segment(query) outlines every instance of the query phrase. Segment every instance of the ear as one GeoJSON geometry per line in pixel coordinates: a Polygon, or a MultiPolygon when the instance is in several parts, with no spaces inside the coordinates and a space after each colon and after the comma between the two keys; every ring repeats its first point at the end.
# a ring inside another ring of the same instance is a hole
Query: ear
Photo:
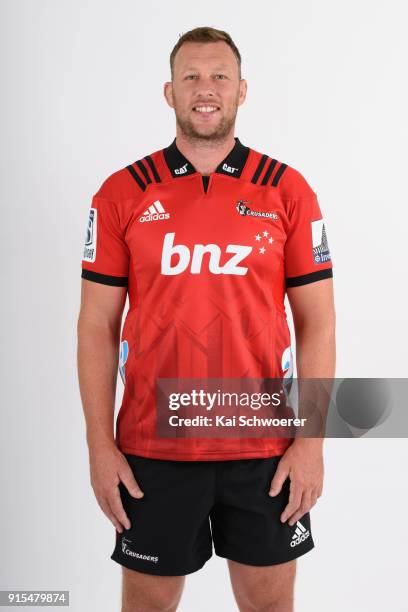
{"type": "Polygon", "coordinates": [[[239,88],[239,99],[238,104],[239,106],[243,104],[246,98],[247,90],[247,81],[244,79],[240,79],[239,88]]]}
{"type": "Polygon", "coordinates": [[[171,108],[174,108],[173,93],[173,86],[172,82],[166,82],[164,85],[164,96],[168,104],[171,108]]]}

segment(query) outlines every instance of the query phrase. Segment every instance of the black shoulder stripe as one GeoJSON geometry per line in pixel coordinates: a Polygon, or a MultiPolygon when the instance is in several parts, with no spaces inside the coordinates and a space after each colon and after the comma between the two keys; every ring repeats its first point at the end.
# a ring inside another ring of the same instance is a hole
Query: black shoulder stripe
{"type": "Polygon", "coordinates": [[[142,161],[138,160],[136,163],[139,169],[140,169],[146,180],[147,185],[148,184],[152,182],[148,172],[142,161]]]}
{"type": "Polygon", "coordinates": [[[156,182],[160,184],[161,180],[153,161],[151,157],[149,155],[145,157],[145,158],[151,170],[153,175],[156,182]]]}
{"type": "Polygon", "coordinates": [[[311,283],[325,279],[333,277],[333,268],[327,268],[303,275],[294,277],[286,277],[286,287],[293,287],[305,285],[311,283]]]}
{"type": "Polygon", "coordinates": [[[266,185],[277,163],[277,161],[276,159],[272,159],[262,180],[261,185],[266,185]]]}
{"type": "Polygon", "coordinates": [[[111,286],[126,287],[128,283],[128,277],[120,277],[116,276],[106,275],[93,271],[83,268],[82,270],[81,277],[87,280],[111,286]]]}
{"type": "Polygon", "coordinates": [[[282,175],[287,167],[287,164],[283,163],[282,163],[280,167],[276,173],[272,181],[271,185],[276,187],[277,186],[282,175]]]}
{"type": "Polygon", "coordinates": [[[132,165],[129,165],[125,167],[127,168],[127,169],[136,182],[142,190],[143,191],[146,189],[146,185],[145,184],[135,170],[132,165]]]}
{"type": "Polygon", "coordinates": [[[268,158],[268,156],[264,154],[262,156],[257,168],[251,180],[252,183],[256,183],[258,180],[268,158]]]}

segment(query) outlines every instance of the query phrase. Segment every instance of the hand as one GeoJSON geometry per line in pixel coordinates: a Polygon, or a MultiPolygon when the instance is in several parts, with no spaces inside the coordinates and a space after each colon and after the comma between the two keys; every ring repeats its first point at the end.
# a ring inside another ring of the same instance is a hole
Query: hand
{"type": "Polygon", "coordinates": [[[324,471],[322,449],[322,439],[300,438],[294,441],[284,454],[279,463],[271,484],[269,495],[274,496],[279,493],[286,478],[290,477],[290,493],[288,503],[281,516],[281,521],[285,522],[289,517],[288,525],[293,525],[316,504],[317,499],[322,493],[324,471]]]}
{"type": "Polygon", "coordinates": [[[129,529],[131,525],[130,521],[124,510],[118,485],[121,481],[133,497],[140,498],[144,495],[135,479],[132,471],[125,457],[114,444],[106,446],[93,446],[90,450],[90,467],[91,483],[98,503],[104,513],[111,521],[119,533],[123,533],[123,527],[129,529]]]}

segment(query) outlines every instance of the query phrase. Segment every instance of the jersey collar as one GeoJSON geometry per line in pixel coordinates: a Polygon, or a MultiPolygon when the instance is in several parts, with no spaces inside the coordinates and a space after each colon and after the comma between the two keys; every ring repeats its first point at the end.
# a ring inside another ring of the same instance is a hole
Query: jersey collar
{"type": "MultiPolygon", "coordinates": [[[[234,146],[227,156],[219,164],[215,171],[217,173],[224,174],[235,178],[239,178],[245,165],[249,152],[249,147],[244,146],[236,136],[234,146]]],[[[181,153],[176,144],[176,137],[173,142],[163,150],[164,158],[171,173],[174,178],[179,178],[197,172],[189,160],[181,153]]]]}

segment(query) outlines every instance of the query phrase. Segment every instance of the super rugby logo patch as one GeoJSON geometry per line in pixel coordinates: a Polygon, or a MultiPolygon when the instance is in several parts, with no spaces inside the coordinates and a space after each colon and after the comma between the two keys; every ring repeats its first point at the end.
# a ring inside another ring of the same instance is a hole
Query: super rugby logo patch
{"type": "Polygon", "coordinates": [[[239,214],[243,216],[249,216],[256,217],[269,218],[274,220],[278,220],[279,218],[278,214],[274,212],[262,211],[254,211],[246,205],[250,203],[243,200],[241,200],[236,203],[236,209],[239,214]]]}
{"type": "Polygon", "coordinates": [[[88,223],[86,233],[84,252],[83,259],[85,261],[94,262],[96,257],[97,233],[97,209],[91,207],[89,214],[88,223]]]}
{"type": "Polygon", "coordinates": [[[331,261],[331,256],[329,250],[325,225],[323,219],[318,220],[311,222],[312,235],[313,251],[313,256],[315,264],[319,264],[324,263],[331,261]]]}

